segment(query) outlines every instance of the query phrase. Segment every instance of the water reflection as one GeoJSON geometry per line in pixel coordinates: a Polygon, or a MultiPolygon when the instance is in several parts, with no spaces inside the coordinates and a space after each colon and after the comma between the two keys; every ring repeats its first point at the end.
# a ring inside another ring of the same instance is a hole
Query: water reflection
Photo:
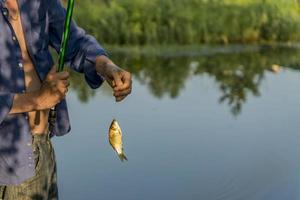
{"type": "MultiPolygon", "coordinates": [[[[135,78],[141,83],[147,86],[154,97],[159,98],[166,96],[173,98],[178,97],[185,86],[185,82],[190,78],[197,76],[208,76],[214,79],[219,88],[220,94],[218,101],[222,104],[226,104],[229,106],[231,113],[235,116],[241,112],[243,104],[246,103],[247,99],[250,95],[257,97],[261,95],[260,90],[260,86],[266,73],[271,73],[272,66],[277,65],[292,69],[299,70],[300,56],[300,50],[293,48],[279,48],[261,47],[250,51],[244,51],[240,49],[237,51],[227,51],[224,47],[224,51],[213,53],[202,52],[198,54],[185,52],[181,54],[179,53],[172,55],[166,53],[156,54],[151,54],[136,52],[116,52],[112,51],[112,59],[121,66],[125,67],[132,72],[135,78]]],[[[95,95],[95,91],[89,89],[79,75],[72,73],[72,89],[76,91],[80,100],[86,102],[95,95]]]]}

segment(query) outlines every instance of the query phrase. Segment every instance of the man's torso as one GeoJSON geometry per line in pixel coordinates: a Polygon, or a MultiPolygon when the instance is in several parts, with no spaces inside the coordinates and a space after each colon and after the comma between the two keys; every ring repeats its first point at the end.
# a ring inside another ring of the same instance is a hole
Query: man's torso
{"type": "MultiPolygon", "coordinates": [[[[18,7],[17,0],[7,0],[6,5],[9,10],[9,16],[10,22],[15,32],[21,50],[23,61],[24,74],[25,80],[26,92],[31,92],[39,90],[41,86],[41,81],[36,71],[35,67],[29,54],[27,48],[21,21],[19,8],[18,7]]],[[[48,116],[49,110],[43,110],[41,111],[34,111],[28,113],[30,127],[32,134],[37,134],[46,133],[48,126],[48,116]]]]}

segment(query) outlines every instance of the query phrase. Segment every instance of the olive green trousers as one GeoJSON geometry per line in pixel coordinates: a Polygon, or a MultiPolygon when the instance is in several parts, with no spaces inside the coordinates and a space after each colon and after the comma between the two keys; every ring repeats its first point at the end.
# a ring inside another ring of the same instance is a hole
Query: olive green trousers
{"type": "Polygon", "coordinates": [[[44,134],[40,135],[34,135],[32,143],[33,151],[35,158],[35,176],[18,185],[0,186],[0,200],[57,200],[58,196],[56,166],[54,151],[48,134],[44,134]]]}

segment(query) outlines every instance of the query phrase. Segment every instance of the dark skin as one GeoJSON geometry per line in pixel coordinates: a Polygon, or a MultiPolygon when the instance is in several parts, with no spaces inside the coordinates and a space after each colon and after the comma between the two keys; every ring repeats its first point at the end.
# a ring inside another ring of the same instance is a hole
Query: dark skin
{"type": "Polygon", "coordinates": [[[122,101],[126,96],[130,94],[132,89],[132,78],[130,73],[122,69],[113,63],[111,60],[104,56],[100,56],[96,58],[96,69],[99,74],[105,78],[105,79],[112,88],[113,90],[113,94],[115,97],[117,102],[122,101]]]}

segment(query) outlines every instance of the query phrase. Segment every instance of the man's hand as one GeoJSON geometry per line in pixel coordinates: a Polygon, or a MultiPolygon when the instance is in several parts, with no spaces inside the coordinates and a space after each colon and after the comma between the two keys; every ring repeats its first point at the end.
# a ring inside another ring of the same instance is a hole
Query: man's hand
{"type": "Polygon", "coordinates": [[[70,84],[68,78],[69,80],[69,73],[65,71],[63,72],[56,72],[56,68],[54,65],[47,75],[45,80],[43,81],[41,89],[37,92],[37,101],[39,106],[38,110],[48,109],[53,107],[57,104],[63,99],[65,98],[67,91],[68,93],[68,88],[70,84]]]}
{"type": "Polygon", "coordinates": [[[105,78],[109,85],[112,87],[113,91],[113,95],[114,95],[117,102],[122,101],[125,97],[131,93],[132,87],[132,78],[130,73],[122,69],[117,66],[110,60],[107,57],[103,56],[98,56],[96,60],[96,68],[98,73],[105,78]]]}
{"type": "Polygon", "coordinates": [[[68,80],[69,76],[69,72],[63,72],[57,73],[55,65],[53,67],[46,77],[39,91],[24,93],[14,95],[13,104],[9,114],[14,114],[48,109],[54,107],[58,103],[65,97],[68,90],[69,82],[68,80]]]}

